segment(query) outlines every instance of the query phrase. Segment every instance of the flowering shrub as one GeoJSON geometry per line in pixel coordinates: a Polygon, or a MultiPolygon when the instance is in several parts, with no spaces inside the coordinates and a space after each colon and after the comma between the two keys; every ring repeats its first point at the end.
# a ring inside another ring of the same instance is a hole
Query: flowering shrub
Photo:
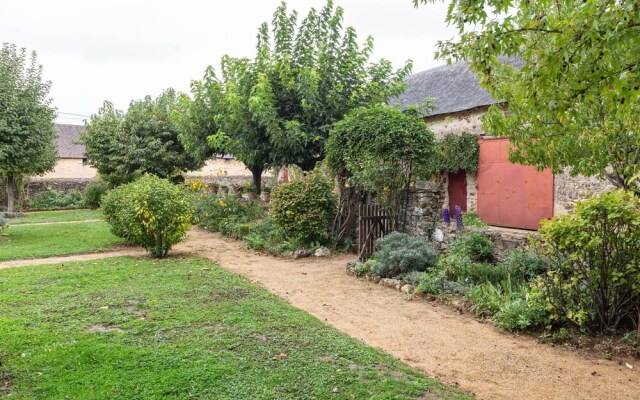
{"type": "Polygon", "coordinates": [[[174,185],[168,181],[151,175],[146,175],[133,182],[119,187],[109,192],[105,197],[102,202],[105,219],[111,226],[111,230],[115,235],[123,238],[132,243],[142,246],[154,257],[164,257],[173,245],[184,239],[194,219],[195,209],[190,197],[183,186],[174,185]]]}

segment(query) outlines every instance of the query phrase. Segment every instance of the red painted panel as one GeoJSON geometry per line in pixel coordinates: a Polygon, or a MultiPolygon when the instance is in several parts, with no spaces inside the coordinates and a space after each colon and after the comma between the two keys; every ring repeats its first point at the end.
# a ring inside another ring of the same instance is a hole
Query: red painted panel
{"type": "Polygon", "coordinates": [[[463,212],[467,212],[467,191],[466,172],[464,171],[453,173],[449,173],[448,180],[449,210],[453,213],[456,205],[460,206],[463,212]]]}
{"type": "Polygon", "coordinates": [[[509,139],[490,139],[480,141],[480,151],[478,177],[478,215],[485,222],[491,225],[534,230],[539,228],[539,224],[542,219],[551,218],[553,214],[553,175],[548,169],[540,172],[533,167],[510,163],[508,159],[509,139]]]}

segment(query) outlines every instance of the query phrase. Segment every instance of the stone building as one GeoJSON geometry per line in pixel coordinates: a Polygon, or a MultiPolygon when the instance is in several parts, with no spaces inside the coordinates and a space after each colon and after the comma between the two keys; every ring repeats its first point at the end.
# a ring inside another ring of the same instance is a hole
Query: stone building
{"type": "MultiPolygon", "coordinates": [[[[514,164],[508,161],[508,140],[495,138],[483,130],[481,119],[491,105],[499,102],[491,97],[488,92],[480,87],[477,78],[469,69],[466,63],[461,62],[450,65],[442,66],[414,74],[407,79],[408,90],[392,102],[405,107],[423,104],[425,97],[434,98],[437,109],[424,119],[439,139],[447,135],[459,135],[465,133],[478,135],[480,152],[478,174],[465,171],[451,172],[439,182],[431,182],[428,190],[441,209],[460,205],[464,210],[477,212],[480,218],[491,225],[537,230],[540,220],[571,211],[577,201],[591,194],[612,188],[609,183],[593,178],[571,177],[568,172],[554,175],[549,171],[536,171],[533,167],[514,164]]],[[[423,194],[421,203],[428,202],[423,194]]],[[[517,66],[518,61],[514,59],[513,64],[517,66]]]]}

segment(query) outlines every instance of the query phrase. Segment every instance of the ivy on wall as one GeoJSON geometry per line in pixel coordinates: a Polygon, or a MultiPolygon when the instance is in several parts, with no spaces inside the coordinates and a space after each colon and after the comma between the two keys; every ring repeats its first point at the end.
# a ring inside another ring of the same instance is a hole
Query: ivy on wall
{"type": "Polygon", "coordinates": [[[478,167],[479,152],[478,137],[477,135],[465,133],[461,135],[450,134],[437,142],[436,153],[430,163],[429,173],[437,175],[442,175],[450,172],[465,171],[472,173],[477,173],[478,167]]]}

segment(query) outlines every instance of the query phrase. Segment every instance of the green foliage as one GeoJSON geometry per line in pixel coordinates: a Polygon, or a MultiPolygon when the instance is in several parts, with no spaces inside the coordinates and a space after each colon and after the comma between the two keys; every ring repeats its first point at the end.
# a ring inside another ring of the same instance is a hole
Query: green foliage
{"type": "Polygon", "coordinates": [[[29,208],[36,209],[54,209],[77,208],[85,206],[83,197],[80,192],[75,190],[65,193],[49,188],[46,189],[46,190],[29,199],[28,204],[29,208]]]}
{"type": "Polygon", "coordinates": [[[547,320],[544,311],[540,308],[532,305],[524,298],[518,297],[509,300],[502,304],[495,315],[495,322],[497,326],[507,330],[525,330],[535,326],[541,325],[547,320]]]}
{"type": "Polygon", "coordinates": [[[529,282],[544,274],[549,269],[548,261],[535,251],[531,250],[516,249],[508,252],[506,258],[501,264],[504,268],[511,276],[514,282],[529,282]]]}
{"type": "Polygon", "coordinates": [[[336,207],[336,198],[332,191],[333,185],[319,173],[315,172],[309,174],[306,178],[280,185],[273,190],[270,213],[274,223],[283,228],[287,236],[300,239],[303,244],[307,245],[315,242],[326,243],[329,237],[328,233],[336,207]]]}
{"type": "MultiPolygon", "coordinates": [[[[508,106],[509,113],[500,105],[493,105],[483,121],[485,129],[493,135],[508,137],[514,147],[511,156],[512,161],[550,168],[557,173],[570,166],[572,174],[605,176],[617,187],[639,191],[640,159],[636,154],[640,133],[640,57],[638,19],[640,3],[633,1],[612,2],[605,0],[570,0],[559,2],[540,1],[484,0],[470,4],[465,0],[451,0],[446,21],[460,30],[456,38],[440,44],[439,58],[469,61],[472,70],[479,74],[481,83],[495,99],[504,99],[508,106]],[[517,57],[522,67],[514,68],[502,56],[517,57]]],[[[431,2],[435,0],[414,0],[414,4],[431,2]]]]}
{"type": "Polygon", "coordinates": [[[184,187],[174,185],[168,181],[151,175],[146,175],[136,181],[119,187],[109,192],[104,198],[102,204],[106,221],[111,225],[112,233],[132,243],[142,246],[154,257],[160,258],[165,256],[173,245],[185,239],[186,235],[194,220],[195,208],[188,193],[184,187]]]}
{"type": "Polygon", "coordinates": [[[383,277],[392,277],[413,271],[424,271],[436,265],[437,257],[433,249],[429,243],[422,238],[410,236],[406,234],[398,232],[393,232],[376,241],[377,250],[372,256],[377,261],[371,268],[372,272],[383,277]]]}
{"type": "Polygon", "coordinates": [[[111,103],[105,102],[98,112],[92,116],[82,133],[81,138],[85,146],[85,154],[90,165],[96,168],[103,179],[112,186],[130,182],[146,173],[152,174],[162,178],[172,178],[183,172],[198,169],[204,164],[204,160],[199,160],[186,151],[184,147],[178,139],[179,129],[171,115],[178,107],[178,95],[173,89],[168,89],[155,99],[148,96],[141,100],[131,102],[126,113],[116,110],[111,103]]]}
{"type": "Polygon", "coordinates": [[[477,213],[470,211],[472,212],[467,212],[462,214],[463,222],[463,226],[468,227],[487,227],[488,225],[480,219],[477,213]]]}
{"type": "Polygon", "coordinates": [[[450,134],[445,136],[442,140],[437,141],[435,154],[429,162],[429,174],[445,174],[451,172],[465,171],[471,173],[477,173],[479,156],[478,135],[465,133],[461,135],[450,134]]]}
{"type": "Polygon", "coordinates": [[[465,294],[469,289],[467,286],[451,279],[447,275],[447,273],[442,269],[437,268],[425,273],[420,276],[418,284],[416,288],[417,293],[440,295],[452,294],[461,295],[465,294]]]}
{"type": "Polygon", "coordinates": [[[434,150],[434,135],[422,120],[405,114],[398,109],[382,104],[356,109],[348,114],[343,120],[334,125],[327,143],[327,164],[338,175],[349,179],[350,184],[360,186],[376,195],[377,200],[385,209],[392,220],[391,224],[393,229],[404,200],[404,192],[416,176],[425,174],[434,150]]]}
{"type": "Polygon", "coordinates": [[[83,195],[84,199],[84,205],[92,209],[96,209],[100,207],[100,203],[102,198],[106,193],[108,189],[106,184],[101,181],[96,182],[91,182],[85,187],[83,195]]]}
{"type": "Polygon", "coordinates": [[[597,332],[618,328],[624,324],[637,323],[640,301],[640,199],[631,193],[620,190],[616,190],[598,195],[579,203],[573,213],[555,218],[542,224],[540,231],[541,237],[537,247],[544,256],[549,258],[551,267],[541,288],[547,300],[559,316],[563,316],[579,326],[597,332]]]}
{"type": "Polygon", "coordinates": [[[28,59],[25,48],[18,50],[15,45],[4,43],[0,51],[0,175],[7,185],[8,211],[14,212],[15,182],[21,175],[40,175],[54,168],[57,155],[56,131],[54,126],[55,110],[51,105],[52,100],[48,98],[51,82],[42,82],[42,66],[38,65],[35,51],[28,59]]]}
{"type": "Polygon", "coordinates": [[[203,195],[196,197],[195,202],[199,226],[203,228],[214,232],[221,231],[223,222],[228,219],[233,218],[242,223],[255,221],[263,217],[265,210],[259,204],[242,200],[232,196],[203,195]]]}
{"type": "Polygon", "coordinates": [[[470,258],[474,262],[492,262],[494,259],[493,244],[489,238],[484,234],[480,232],[469,232],[464,234],[454,242],[451,249],[451,253],[464,255],[470,258]]]}
{"type": "Polygon", "coordinates": [[[4,217],[4,213],[0,212],[0,236],[4,235],[6,232],[9,226],[8,222],[5,216],[4,217]]]}
{"type": "Polygon", "coordinates": [[[282,255],[293,251],[302,247],[302,244],[294,238],[289,238],[283,229],[274,223],[270,217],[266,216],[252,224],[249,234],[244,237],[248,247],[260,251],[264,251],[274,255],[282,255]]]}

